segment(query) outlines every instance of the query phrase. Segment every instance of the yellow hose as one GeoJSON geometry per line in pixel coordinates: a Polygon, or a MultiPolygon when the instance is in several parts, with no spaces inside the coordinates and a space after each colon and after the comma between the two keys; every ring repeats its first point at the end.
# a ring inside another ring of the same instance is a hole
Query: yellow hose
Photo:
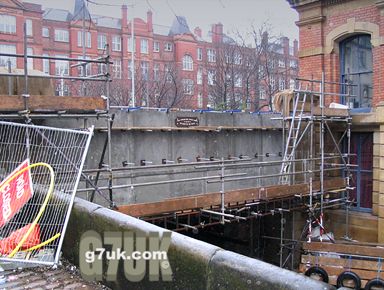
{"type": "MultiPolygon", "coordinates": [[[[48,169],[50,173],[50,183],[48,191],[44,201],[36,217],[33,221],[27,232],[25,234],[14,250],[7,257],[12,258],[19,250],[35,227],[45,210],[51,195],[53,193],[54,187],[54,171],[52,167],[48,164],[43,162],[40,162],[38,163],[31,164],[19,171],[17,173],[10,177],[8,181],[0,186],[0,191],[2,191],[3,187],[8,183],[26,171],[35,167],[42,166],[48,168],[48,169]]],[[[54,239],[52,238],[47,241],[54,239]]]]}
{"type": "Polygon", "coordinates": [[[60,237],[60,235],[62,234],[58,233],[49,239],[37,245],[27,249],[22,252],[25,252],[32,251],[40,248],[50,243],[59,237],[60,237]]]}

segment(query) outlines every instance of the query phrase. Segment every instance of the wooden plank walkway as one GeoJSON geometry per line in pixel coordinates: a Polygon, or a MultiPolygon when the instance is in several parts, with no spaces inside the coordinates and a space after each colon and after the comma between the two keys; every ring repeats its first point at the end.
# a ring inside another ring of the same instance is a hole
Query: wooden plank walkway
{"type": "MultiPolygon", "coordinates": [[[[193,209],[206,208],[220,205],[221,201],[221,195],[218,191],[214,193],[210,193],[167,199],[162,201],[156,202],[122,205],[118,207],[118,211],[135,217],[152,216],[159,214],[193,209]]],[[[256,188],[252,188],[229,191],[225,193],[225,204],[238,203],[242,203],[248,201],[273,200],[276,199],[290,197],[301,194],[308,194],[309,190],[309,184],[299,184],[290,186],[284,185],[279,185],[256,188]]],[[[341,178],[333,178],[335,179],[326,180],[324,184],[326,190],[330,190],[343,187],[345,186],[345,180],[341,178]]],[[[320,182],[314,182],[313,186],[314,191],[318,191],[320,186],[320,182]]]]}

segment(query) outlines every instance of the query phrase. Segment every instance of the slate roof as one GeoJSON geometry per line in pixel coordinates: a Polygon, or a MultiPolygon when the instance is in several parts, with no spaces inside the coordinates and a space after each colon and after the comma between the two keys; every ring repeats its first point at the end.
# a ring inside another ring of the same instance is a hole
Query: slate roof
{"type": "Polygon", "coordinates": [[[106,16],[96,15],[91,15],[92,21],[97,25],[95,26],[104,27],[117,29],[121,29],[121,19],[119,18],[115,18],[106,16]]]}
{"type": "Polygon", "coordinates": [[[72,15],[69,11],[61,9],[48,8],[44,11],[43,18],[43,19],[48,20],[61,21],[65,22],[73,20],[72,19],[72,15]]]}
{"type": "Polygon", "coordinates": [[[72,20],[83,20],[83,18],[86,20],[91,20],[91,16],[86,5],[85,0],[75,0],[75,6],[73,14],[72,20]]]}
{"type": "Polygon", "coordinates": [[[153,24],[153,28],[154,34],[168,36],[170,29],[170,27],[165,25],[163,25],[153,24]]]}
{"type": "Polygon", "coordinates": [[[187,21],[185,17],[183,16],[176,16],[171,27],[170,32],[169,30],[169,35],[174,35],[187,34],[187,33],[191,34],[191,32],[187,23],[187,21]]]}

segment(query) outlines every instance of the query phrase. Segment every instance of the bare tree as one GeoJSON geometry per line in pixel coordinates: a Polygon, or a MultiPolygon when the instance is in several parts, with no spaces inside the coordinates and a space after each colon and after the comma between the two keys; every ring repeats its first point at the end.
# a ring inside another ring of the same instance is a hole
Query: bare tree
{"type": "Polygon", "coordinates": [[[153,71],[153,75],[149,91],[150,99],[152,106],[160,108],[165,108],[182,107],[185,103],[184,88],[183,83],[181,77],[181,73],[175,62],[170,61],[160,64],[159,62],[157,69],[153,71]]]}
{"type": "Polygon", "coordinates": [[[246,65],[244,61],[245,56],[244,52],[244,48],[233,41],[226,43],[220,43],[215,45],[213,49],[209,52],[211,55],[207,60],[205,64],[208,81],[208,93],[211,98],[210,102],[213,104],[215,108],[224,110],[231,109],[237,109],[241,108],[244,101],[244,84],[243,79],[246,74],[246,65]]]}
{"type": "Polygon", "coordinates": [[[260,111],[267,107],[269,111],[273,109],[272,104],[273,97],[278,91],[286,88],[290,79],[289,68],[289,60],[280,39],[270,34],[271,29],[268,24],[265,24],[257,29],[253,26],[250,34],[252,37],[254,49],[254,65],[258,68],[255,73],[257,81],[255,83],[255,91],[254,106],[256,111],[260,111]]]}

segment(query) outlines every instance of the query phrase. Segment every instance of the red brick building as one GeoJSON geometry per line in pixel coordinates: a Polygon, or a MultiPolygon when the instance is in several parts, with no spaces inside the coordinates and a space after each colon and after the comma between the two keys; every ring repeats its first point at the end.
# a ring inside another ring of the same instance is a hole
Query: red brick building
{"type": "MultiPolygon", "coordinates": [[[[91,15],[82,0],[76,0],[74,11],[49,8],[44,11],[40,5],[11,0],[5,0],[0,2],[0,52],[23,54],[23,23],[26,22],[27,32],[28,54],[80,58],[83,54],[83,24],[85,28],[85,54],[87,58],[95,58],[103,54],[108,43],[113,65],[111,71],[113,82],[111,94],[114,103],[120,105],[164,107],[205,108],[232,109],[267,110],[270,97],[276,91],[290,86],[297,74],[297,40],[290,46],[289,39],[284,37],[272,48],[274,56],[272,63],[273,74],[264,74],[263,63],[259,58],[257,64],[253,59],[256,49],[238,45],[229,37],[223,33],[223,24],[213,24],[206,37],[198,26],[191,32],[185,18],[180,16],[176,17],[171,27],[153,24],[152,12],[148,10],[146,19],[134,18],[134,52],[132,52],[131,23],[126,5],[121,7],[121,18],[91,15]],[[132,53],[134,54],[135,104],[132,104],[131,90],[132,84],[132,53]]],[[[35,59],[29,59],[29,67],[53,75],[74,76],[83,74],[82,67],[72,67],[73,63],[35,59]]],[[[57,94],[82,94],[77,82],[57,81],[57,94]]],[[[100,95],[105,91],[102,85],[94,85],[87,82],[87,94],[100,95]]],[[[90,75],[106,72],[103,65],[87,65],[86,74],[90,75]]],[[[13,67],[23,68],[23,59],[11,59],[13,67]]],[[[9,58],[2,55],[0,65],[5,66],[9,58]]]]}
{"type": "MultiPolygon", "coordinates": [[[[355,210],[351,219],[358,221],[352,224],[354,234],[359,236],[360,241],[384,242],[384,93],[384,0],[289,0],[290,5],[300,14],[298,24],[300,36],[299,61],[299,76],[303,78],[311,78],[320,79],[323,72],[326,81],[353,84],[352,93],[354,97],[347,103],[352,109],[352,123],[351,148],[356,157],[352,157],[352,162],[358,166],[353,171],[353,177],[356,188],[353,193],[355,210]],[[362,215],[361,212],[369,212],[362,215]]],[[[334,84],[327,87],[327,91],[345,92],[345,85],[339,84],[334,84]]],[[[343,99],[334,97],[333,100],[346,103],[343,99]]],[[[342,225],[339,219],[331,222],[342,225]]]]}

